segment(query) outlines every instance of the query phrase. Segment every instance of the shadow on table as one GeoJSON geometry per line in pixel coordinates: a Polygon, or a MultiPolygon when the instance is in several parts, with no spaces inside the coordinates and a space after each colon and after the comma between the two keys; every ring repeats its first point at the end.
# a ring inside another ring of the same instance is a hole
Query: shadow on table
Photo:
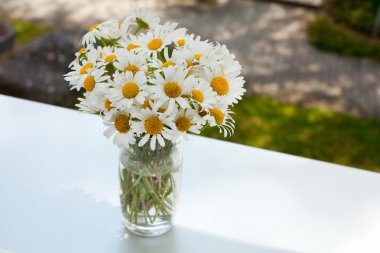
{"type": "Polygon", "coordinates": [[[89,252],[96,253],[108,252],[127,253],[131,252],[136,253],[140,252],[149,253],[180,253],[223,252],[246,253],[284,253],[289,251],[282,250],[247,244],[177,226],[165,235],[153,238],[139,237],[128,233],[122,226],[120,208],[105,202],[98,202],[94,200],[92,195],[79,190],[62,191],[58,193],[45,194],[23,188],[20,184],[12,183],[6,183],[0,179],[4,184],[0,186],[0,198],[2,202],[0,210],[0,253],[36,253],[49,252],[62,253],[66,252],[79,253],[85,253],[89,252]]]}
{"type": "Polygon", "coordinates": [[[157,248],[166,253],[179,253],[195,252],[199,253],[204,252],[223,252],[246,253],[291,253],[288,251],[260,246],[252,245],[204,233],[179,226],[172,228],[172,230],[164,235],[153,238],[147,238],[136,236],[126,231],[124,238],[121,242],[120,246],[119,253],[134,252],[139,252],[139,250],[144,249],[144,253],[157,252],[157,248]]]}

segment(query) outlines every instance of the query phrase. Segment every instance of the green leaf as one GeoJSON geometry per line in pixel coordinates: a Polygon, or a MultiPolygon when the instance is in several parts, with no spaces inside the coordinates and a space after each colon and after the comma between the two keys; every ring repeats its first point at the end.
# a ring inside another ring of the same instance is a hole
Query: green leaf
{"type": "Polygon", "coordinates": [[[150,27],[148,23],[147,23],[143,20],[142,19],[137,17],[136,20],[137,25],[143,29],[149,29],[150,27]]]}

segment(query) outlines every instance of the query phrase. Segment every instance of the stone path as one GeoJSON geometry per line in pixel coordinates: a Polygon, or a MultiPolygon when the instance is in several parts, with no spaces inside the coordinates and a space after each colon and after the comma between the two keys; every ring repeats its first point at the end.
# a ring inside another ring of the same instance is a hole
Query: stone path
{"type": "Polygon", "coordinates": [[[204,37],[224,42],[236,55],[241,62],[248,82],[248,89],[256,94],[274,97],[284,101],[322,107],[337,111],[347,112],[358,115],[380,118],[380,64],[370,60],[361,60],[320,52],[308,43],[307,34],[307,24],[313,17],[315,13],[309,10],[271,3],[248,1],[236,1],[220,8],[206,8],[192,7],[170,8],[165,13],[170,19],[179,20],[180,24],[189,28],[192,32],[200,34],[204,37]]]}
{"type": "Polygon", "coordinates": [[[9,59],[0,63],[0,93],[51,104],[68,107],[72,107],[76,104],[79,93],[69,90],[66,82],[63,78],[63,74],[67,73],[67,67],[72,60],[72,56],[77,50],[78,43],[84,31],[78,31],[53,32],[40,37],[30,42],[23,47],[15,51],[9,59]]]}
{"type": "MultiPolygon", "coordinates": [[[[365,59],[361,60],[321,52],[312,47],[307,40],[307,24],[316,13],[308,9],[270,2],[249,0],[233,0],[224,5],[216,7],[193,5],[188,0],[189,6],[172,5],[168,0],[165,5],[160,1],[160,5],[156,6],[154,1],[143,0],[142,2],[153,8],[162,19],[175,21],[186,27],[192,32],[202,35],[202,37],[223,42],[233,51],[242,64],[247,82],[247,89],[252,93],[260,95],[273,97],[283,101],[312,106],[318,106],[337,111],[346,112],[356,115],[363,115],[380,119],[380,63],[365,59]]],[[[35,19],[62,27],[87,27],[99,18],[108,18],[112,16],[122,19],[130,5],[130,0],[119,1],[115,0],[102,1],[96,0],[58,0],[54,1],[42,0],[29,1],[25,0],[0,0],[0,4],[7,15],[16,18],[35,19]],[[120,5],[115,7],[116,2],[120,5]]]]}

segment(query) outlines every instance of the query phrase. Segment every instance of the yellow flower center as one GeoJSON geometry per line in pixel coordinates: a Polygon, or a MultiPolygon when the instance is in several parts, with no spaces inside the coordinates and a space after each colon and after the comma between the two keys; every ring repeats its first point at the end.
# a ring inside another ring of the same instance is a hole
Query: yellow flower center
{"type": "Polygon", "coordinates": [[[129,45],[128,43],[127,50],[130,51],[134,49],[141,47],[140,46],[136,44],[130,43],[129,45]]]}
{"type": "Polygon", "coordinates": [[[93,76],[88,76],[84,81],[84,87],[87,92],[89,92],[93,91],[93,90],[95,86],[95,80],[93,76]]]}
{"type": "Polygon", "coordinates": [[[181,39],[177,40],[178,45],[182,47],[183,46],[184,46],[186,42],[184,39],[181,39]]]}
{"type": "Polygon", "coordinates": [[[125,98],[130,99],[136,97],[139,92],[139,87],[136,83],[132,82],[129,82],[125,84],[122,89],[122,93],[125,98]]]}
{"type": "Polygon", "coordinates": [[[197,101],[201,103],[204,101],[204,95],[200,90],[196,89],[195,89],[191,91],[192,95],[192,98],[197,101]]]}
{"type": "Polygon", "coordinates": [[[202,54],[194,54],[195,59],[198,61],[199,61],[202,56],[202,54]]]}
{"type": "Polygon", "coordinates": [[[86,48],[81,48],[79,51],[80,54],[83,54],[86,50],[86,48]]]}
{"type": "Polygon", "coordinates": [[[153,116],[145,120],[144,126],[146,131],[151,135],[156,135],[160,134],[163,128],[163,123],[157,116],[153,116]]]}
{"type": "Polygon", "coordinates": [[[224,116],[223,112],[220,109],[216,108],[212,108],[214,109],[210,109],[209,111],[211,115],[212,116],[214,117],[216,122],[218,125],[222,125],[224,120],[224,116]]]}
{"type": "Polygon", "coordinates": [[[141,107],[143,109],[150,108],[148,109],[152,110],[152,108],[150,104],[148,99],[146,99],[141,107]]]}
{"type": "Polygon", "coordinates": [[[187,75],[186,73],[186,78],[192,75],[192,72],[191,71],[188,71],[187,75]]]}
{"type": "Polygon", "coordinates": [[[140,69],[138,69],[140,68],[135,65],[130,65],[125,68],[125,72],[130,71],[133,73],[134,76],[140,69]]]}
{"type": "Polygon", "coordinates": [[[114,54],[110,54],[112,55],[108,55],[105,59],[104,62],[107,63],[112,61],[116,59],[116,55],[114,54]]]}
{"type": "Polygon", "coordinates": [[[190,67],[194,65],[194,64],[191,60],[187,59],[186,58],[187,67],[190,67]]]}
{"type": "Polygon", "coordinates": [[[89,28],[89,32],[91,32],[95,29],[99,27],[99,24],[95,24],[93,25],[89,28]]]}
{"type": "Polygon", "coordinates": [[[223,77],[219,76],[218,77],[214,77],[211,82],[211,86],[214,91],[220,96],[227,94],[229,90],[229,85],[228,81],[223,77]]]}
{"type": "Polygon", "coordinates": [[[83,66],[82,67],[80,70],[80,74],[82,75],[87,73],[89,71],[87,70],[93,68],[93,64],[92,63],[88,63],[83,66]]]}
{"type": "Polygon", "coordinates": [[[161,47],[163,43],[162,39],[158,38],[156,38],[152,40],[148,43],[148,48],[153,51],[157,50],[161,47]]]}
{"type": "MultiPolygon", "coordinates": [[[[149,101],[150,100],[146,99],[141,107],[143,109],[149,108],[148,109],[152,110],[152,108],[150,104],[149,105],[149,101]]],[[[167,110],[165,108],[161,107],[156,111],[158,112],[163,113],[167,110]]]]}
{"type": "Polygon", "coordinates": [[[177,65],[173,62],[171,61],[167,61],[161,65],[163,66],[161,67],[166,68],[170,66],[174,66],[177,65]]]}
{"type": "Polygon", "coordinates": [[[107,98],[104,102],[104,107],[109,111],[113,109],[112,104],[111,106],[111,101],[108,99],[107,98]]]}
{"type": "Polygon", "coordinates": [[[164,87],[164,91],[167,96],[171,98],[175,98],[180,96],[182,91],[181,86],[176,82],[167,82],[164,87]]]}
{"type": "Polygon", "coordinates": [[[115,124],[114,122],[115,128],[116,130],[121,133],[127,133],[130,129],[129,117],[125,115],[118,115],[115,119],[115,124]]]}
{"type": "Polygon", "coordinates": [[[179,117],[176,121],[175,123],[178,130],[182,132],[187,132],[190,128],[191,124],[190,119],[189,119],[185,117],[179,117]]]}
{"type": "Polygon", "coordinates": [[[158,108],[157,112],[162,113],[163,113],[167,110],[165,108],[161,107],[159,108],[158,108]]]}

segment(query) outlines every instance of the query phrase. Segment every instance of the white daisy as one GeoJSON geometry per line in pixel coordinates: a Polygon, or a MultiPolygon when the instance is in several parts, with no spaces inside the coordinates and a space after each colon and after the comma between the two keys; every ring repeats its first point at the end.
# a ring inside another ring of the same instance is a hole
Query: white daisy
{"type": "Polygon", "coordinates": [[[122,72],[124,72],[131,71],[134,75],[139,71],[143,71],[144,73],[148,71],[147,61],[146,57],[144,53],[135,53],[131,52],[126,49],[120,48],[122,49],[117,49],[115,52],[117,57],[117,61],[113,63],[115,67],[122,72]]]}
{"type": "Polygon", "coordinates": [[[91,45],[87,47],[88,48],[84,47],[83,47],[78,50],[79,51],[75,53],[76,59],[72,62],[69,64],[69,68],[71,68],[74,64],[75,63],[79,63],[80,58],[85,57],[86,57],[86,55],[93,46],[91,45]]]}
{"type": "Polygon", "coordinates": [[[145,102],[145,97],[149,94],[145,90],[147,86],[146,84],[147,80],[144,72],[138,71],[134,76],[132,72],[128,71],[125,73],[115,73],[114,78],[113,84],[113,88],[110,88],[109,95],[110,100],[115,107],[119,109],[127,108],[131,108],[135,101],[141,104],[145,102]]]}
{"type": "Polygon", "coordinates": [[[190,99],[201,106],[201,107],[206,109],[209,108],[216,103],[215,94],[212,89],[209,85],[204,79],[198,79],[198,82],[192,83],[189,90],[189,95],[190,99]]]}
{"type": "Polygon", "coordinates": [[[242,68],[238,61],[234,60],[233,60],[230,58],[223,58],[222,60],[222,64],[220,64],[221,69],[222,69],[226,76],[227,75],[237,76],[241,75],[241,70],[242,68]]]}
{"type": "Polygon", "coordinates": [[[108,119],[104,119],[104,123],[108,128],[104,131],[104,135],[108,138],[111,138],[113,135],[113,143],[120,147],[127,147],[131,144],[136,144],[136,139],[135,139],[133,122],[131,121],[131,117],[129,113],[125,110],[122,112],[117,111],[108,119]]]}
{"type": "Polygon", "coordinates": [[[188,70],[182,68],[169,66],[171,67],[164,68],[162,72],[164,76],[162,76],[160,71],[156,71],[154,74],[154,78],[148,80],[151,83],[156,85],[149,88],[152,92],[152,98],[156,101],[155,105],[160,106],[169,101],[168,109],[168,113],[172,111],[176,103],[182,108],[188,108],[189,106],[188,101],[182,95],[186,94],[189,88],[192,83],[196,82],[195,77],[192,75],[186,78],[188,70]]]}
{"type": "Polygon", "coordinates": [[[132,24],[130,18],[127,17],[127,18],[123,20],[124,21],[120,23],[119,21],[118,25],[119,31],[121,37],[125,37],[124,36],[131,33],[132,27],[131,28],[132,24]]]}
{"type": "Polygon", "coordinates": [[[245,82],[242,76],[238,76],[237,72],[224,73],[222,69],[218,67],[211,69],[205,69],[205,79],[210,85],[212,89],[216,94],[217,101],[222,101],[228,105],[236,103],[243,98],[242,97],[246,90],[243,87],[245,82]]]}
{"type": "Polygon", "coordinates": [[[72,62],[71,62],[69,66],[73,71],[68,73],[64,76],[70,76],[74,74],[79,74],[79,72],[85,72],[89,69],[94,67],[97,63],[98,57],[95,52],[96,52],[96,50],[91,44],[90,46],[86,48],[82,48],[74,55],[76,55],[76,59],[72,62]]]}
{"type": "Polygon", "coordinates": [[[77,105],[76,103],[76,105],[80,111],[91,113],[99,113],[102,109],[101,102],[103,99],[103,94],[100,92],[85,92],[83,98],[78,98],[79,102],[77,105]]]}
{"type": "Polygon", "coordinates": [[[110,64],[110,63],[114,62],[117,58],[117,56],[114,51],[116,49],[113,47],[107,46],[102,48],[98,47],[98,49],[99,61],[104,65],[110,64]]]}
{"type": "MultiPolygon", "coordinates": [[[[175,30],[178,25],[178,23],[174,22],[167,22],[162,25],[158,24],[154,26],[154,29],[161,29],[166,31],[171,35],[175,30]]],[[[172,37],[171,38],[172,40],[172,37]]]]}
{"type": "Polygon", "coordinates": [[[64,75],[64,79],[69,82],[71,89],[76,89],[79,91],[83,86],[88,91],[92,91],[94,88],[96,83],[100,83],[108,79],[104,74],[105,74],[104,68],[98,68],[95,57],[88,57],[88,58],[78,62],[74,62],[72,67],[72,71],[64,75]]]}
{"type": "Polygon", "coordinates": [[[182,137],[187,141],[187,137],[186,132],[191,132],[197,134],[199,134],[202,127],[200,123],[199,116],[197,112],[193,109],[187,108],[189,109],[180,110],[176,115],[174,119],[174,123],[176,127],[173,136],[173,140],[182,137]]]}
{"type": "Polygon", "coordinates": [[[99,24],[95,24],[91,26],[86,34],[82,37],[81,42],[82,45],[87,46],[85,45],[95,44],[97,40],[100,40],[104,35],[100,28],[100,26],[99,24]]]}
{"type": "Polygon", "coordinates": [[[92,92],[85,92],[83,98],[79,98],[77,99],[81,102],[78,104],[76,104],[79,110],[90,113],[99,113],[105,116],[106,119],[109,119],[112,115],[116,109],[112,104],[108,97],[109,97],[108,93],[109,89],[99,89],[92,92]]]}
{"type": "Polygon", "coordinates": [[[121,48],[123,48],[127,49],[127,50],[132,52],[137,51],[137,50],[140,46],[139,42],[137,37],[131,34],[125,34],[127,35],[123,36],[122,37],[118,42],[121,48]]]}
{"type": "Polygon", "coordinates": [[[156,111],[158,110],[152,109],[147,108],[143,109],[136,113],[135,117],[141,121],[135,123],[135,128],[137,133],[141,135],[141,139],[138,143],[138,146],[142,146],[146,144],[150,139],[150,149],[155,150],[157,141],[160,146],[165,146],[165,142],[164,139],[171,140],[172,138],[172,130],[175,126],[172,120],[172,116],[165,113],[160,113],[156,111]]]}
{"type": "Polygon", "coordinates": [[[235,56],[229,52],[229,51],[225,45],[217,43],[215,49],[215,54],[217,59],[218,57],[218,63],[222,69],[224,73],[228,73],[233,72],[239,73],[236,75],[240,75],[241,71],[241,66],[238,61],[235,60],[235,56]]]}
{"type": "MultiPolygon", "coordinates": [[[[196,54],[197,58],[194,56],[194,52],[186,48],[180,50],[182,56],[185,60],[186,66],[193,75],[199,76],[203,75],[203,71],[205,67],[209,67],[210,66],[209,63],[205,57],[200,54],[196,54]],[[202,64],[199,62],[202,61],[202,64]],[[196,59],[198,58],[199,60],[196,59]]],[[[211,65],[213,66],[216,64],[214,63],[211,65]]]]}
{"type": "Polygon", "coordinates": [[[213,55],[214,48],[212,44],[207,41],[201,41],[200,35],[194,38],[193,39],[194,35],[190,35],[190,39],[189,39],[187,44],[187,48],[191,53],[192,57],[188,60],[204,65],[205,63],[207,66],[207,61],[210,56],[213,55]]]}
{"type": "Polygon", "coordinates": [[[73,86],[71,89],[77,88],[75,89],[79,90],[80,88],[84,88],[86,92],[91,92],[95,90],[100,90],[105,88],[109,86],[110,85],[106,82],[110,77],[107,75],[105,75],[105,70],[104,66],[99,68],[95,68],[91,69],[81,76],[79,81],[76,87],[73,86]]]}
{"type": "Polygon", "coordinates": [[[100,46],[99,45],[96,49],[93,45],[90,45],[88,50],[87,51],[84,58],[88,60],[89,62],[96,63],[102,61],[103,57],[103,48],[100,46]]]}
{"type": "MultiPolygon", "coordinates": [[[[157,107],[154,107],[155,105],[154,101],[151,99],[146,98],[144,102],[145,103],[139,103],[137,104],[137,108],[141,109],[145,109],[147,108],[151,110],[157,107]]],[[[158,107],[157,112],[162,113],[167,113],[168,103],[166,103],[158,107]]]]}
{"type": "Polygon", "coordinates": [[[187,41],[189,37],[188,37],[186,33],[187,31],[188,30],[184,28],[180,28],[175,30],[171,33],[172,40],[178,49],[179,48],[183,48],[187,45],[187,41]]]}
{"type": "Polygon", "coordinates": [[[157,28],[152,31],[151,31],[146,34],[142,34],[138,41],[138,45],[140,45],[141,46],[137,48],[137,51],[141,51],[145,52],[149,55],[157,55],[157,52],[161,50],[168,45],[172,43],[169,32],[162,27],[157,28]]]}
{"type": "Polygon", "coordinates": [[[77,106],[80,111],[91,113],[99,113],[104,116],[105,119],[109,119],[112,115],[116,109],[108,98],[107,88],[102,90],[97,90],[93,92],[85,92],[83,98],[78,98],[79,102],[79,103],[75,105],[77,106]]]}
{"type": "Polygon", "coordinates": [[[110,19],[110,20],[104,22],[100,24],[100,28],[102,32],[102,37],[108,40],[113,40],[118,39],[121,37],[121,33],[122,34],[120,29],[121,25],[118,20],[114,19],[110,19]]]}
{"type": "Polygon", "coordinates": [[[162,56],[158,57],[157,55],[153,56],[152,60],[149,64],[149,66],[156,69],[165,68],[169,67],[170,66],[174,66],[179,65],[186,66],[185,58],[183,56],[180,51],[173,49],[170,56],[169,52],[169,48],[165,47],[163,53],[163,58],[162,56]]]}
{"type": "Polygon", "coordinates": [[[219,128],[219,133],[223,133],[224,137],[231,136],[234,132],[234,124],[235,122],[231,116],[233,112],[229,110],[227,106],[223,104],[216,104],[215,107],[208,109],[209,115],[206,116],[208,122],[211,127],[216,126],[219,128]]]}

